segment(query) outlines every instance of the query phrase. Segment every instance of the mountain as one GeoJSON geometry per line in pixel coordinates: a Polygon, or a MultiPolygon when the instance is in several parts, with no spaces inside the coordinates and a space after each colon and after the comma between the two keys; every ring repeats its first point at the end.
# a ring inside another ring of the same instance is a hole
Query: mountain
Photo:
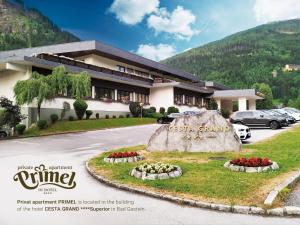
{"type": "Polygon", "coordinates": [[[290,80],[285,80],[291,82],[297,90],[290,97],[288,93],[280,93],[280,79],[283,79],[282,67],[286,64],[300,64],[300,19],[276,22],[261,25],[251,29],[237,33],[220,40],[190,50],[174,56],[163,61],[164,64],[196,74],[202,79],[216,81],[234,88],[249,88],[256,82],[264,82],[270,85],[275,93],[275,97],[281,98],[294,97],[299,96],[300,78],[299,73],[291,77],[297,77],[297,83],[294,83],[290,80]],[[279,75],[274,78],[272,74],[275,69],[279,75]]]}
{"type": "Polygon", "coordinates": [[[16,1],[0,0],[0,51],[7,50],[30,47],[61,43],[79,41],[80,39],[69,32],[63,31],[50,20],[36,9],[29,9],[24,6],[22,0],[16,1]]]}

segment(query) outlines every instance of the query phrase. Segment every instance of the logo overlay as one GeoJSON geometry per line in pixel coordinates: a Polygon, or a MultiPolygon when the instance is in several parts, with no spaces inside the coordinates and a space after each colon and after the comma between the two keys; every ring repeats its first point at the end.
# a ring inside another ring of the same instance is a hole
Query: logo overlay
{"type": "MultiPolygon", "coordinates": [[[[62,167],[64,166],[52,166],[47,168],[44,164],[35,167],[29,166],[18,166],[18,172],[14,175],[13,180],[20,183],[25,189],[32,190],[38,188],[42,186],[50,186],[59,187],[65,189],[72,189],[76,187],[75,176],[77,172],[71,171],[72,166],[62,167]]],[[[52,191],[56,191],[55,187],[52,191]]]]}

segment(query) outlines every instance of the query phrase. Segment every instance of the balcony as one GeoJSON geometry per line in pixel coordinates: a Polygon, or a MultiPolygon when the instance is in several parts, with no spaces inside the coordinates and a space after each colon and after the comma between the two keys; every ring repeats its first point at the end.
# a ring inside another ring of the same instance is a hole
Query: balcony
{"type": "Polygon", "coordinates": [[[116,76],[129,78],[134,80],[138,80],[146,82],[153,82],[153,79],[136,75],[118,71],[109,69],[107,68],[89,64],[83,62],[78,60],[74,60],[74,59],[62,56],[55,55],[43,53],[36,55],[36,58],[42,59],[67,65],[74,66],[99,72],[115,75],[116,76]]]}

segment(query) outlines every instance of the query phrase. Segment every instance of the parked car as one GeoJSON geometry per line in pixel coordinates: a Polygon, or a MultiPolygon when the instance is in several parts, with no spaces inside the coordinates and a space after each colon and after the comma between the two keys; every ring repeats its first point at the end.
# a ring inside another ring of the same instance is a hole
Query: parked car
{"type": "Polygon", "coordinates": [[[250,128],[247,126],[239,124],[233,124],[234,129],[236,133],[239,137],[241,141],[243,141],[250,138],[251,136],[250,128]]]}
{"type": "Polygon", "coordinates": [[[287,114],[286,115],[294,117],[296,120],[296,121],[300,121],[300,113],[299,113],[296,111],[290,109],[284,108],[280,109],[274,109],[277,111],[283,114],[287,114]]]}
{"type": "Polygon", "coordinates": [[[275,116],[270,115],[258,110],[250,110],[248,111],[239,111],[235,112],[231,115],[230,122],[236,124],[240,124],[248,126],[263,127],[269,127],[272,129],[278,129],[284,126],[288,125],[285,118],[278,118],[275,116]]]}
{"type": "Polygon", "coordinates": [[[10,129],[5,127],[0,127],[0,139],[1,139],[5,138],[10,135],[10,129]]]}
{"type": "Polygon", "coordinates": [[[181,114],[183,113],[171,113],[171,114],[161,117],[157,119],[157,123],[162,124],[171,123],[174,119],[185,115],[181,114]]]}
{"type": "Polygon", "coordinates": [[[296,119],[293,117],[286,114],[283,114],[273,109],[269,110],[267,110],[267,111],[275,116],[281,116],[285,117],[287,121],[289,124],[293,124],[296,123],[296,119]]]}
{"type": "Polygon", "coordinates": [[[183,112],[183,115],[187,116],[191,116],[196,115],[200,113],[199,111],[187,111],[183,112]]]}

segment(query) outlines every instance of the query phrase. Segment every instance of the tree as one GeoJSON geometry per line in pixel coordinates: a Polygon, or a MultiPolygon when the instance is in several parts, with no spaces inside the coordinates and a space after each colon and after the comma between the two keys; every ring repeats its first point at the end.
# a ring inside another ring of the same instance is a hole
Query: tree
{"type": "Polygon", "coordinates": [[[41,104],[46,101],[50,101],[60,94],[66,93],[69,90],[71,90],[71,97],[76,97],[74,98],[79,99],[90,95],[91,83],[90,77],[88,73],[82,72],[79,74],[73,74],[67,73],[63,65],[58,67],[54,68],[51,74],[47,76],[42,75],[36,72],[32,73],[30,78],[26,80],[18,81],[14,87],[14,91],[17,103],[17,104],[21,105],[25,104],[29,104],[36,101],[38,112],[38,121],[40,118],[40,114],[41,104]]]}
{"type": "Polygon", "coordinates": [[[273,96],[272,91],[269,85],[264,83],[255,83],[252,87],[261,93],[264,94],[264,99],[260,100],[257,101],[257,109],[271,109],[273,106],[273,96]]]}
{"type": "Polygon", "coordinates": [[[1,107],[5,110],[2,110],[1,117],[0,126],[6,124],[9,126],[13,128],[15,128],[17,124],[19,124],[22,120],[26,118],[25,116],[21,114],[21,111],[19,106],[18,105],[14,105],[13,102],[8,99],[4,97],[1,97],[0,100],[0,107],[1,107]]]}

